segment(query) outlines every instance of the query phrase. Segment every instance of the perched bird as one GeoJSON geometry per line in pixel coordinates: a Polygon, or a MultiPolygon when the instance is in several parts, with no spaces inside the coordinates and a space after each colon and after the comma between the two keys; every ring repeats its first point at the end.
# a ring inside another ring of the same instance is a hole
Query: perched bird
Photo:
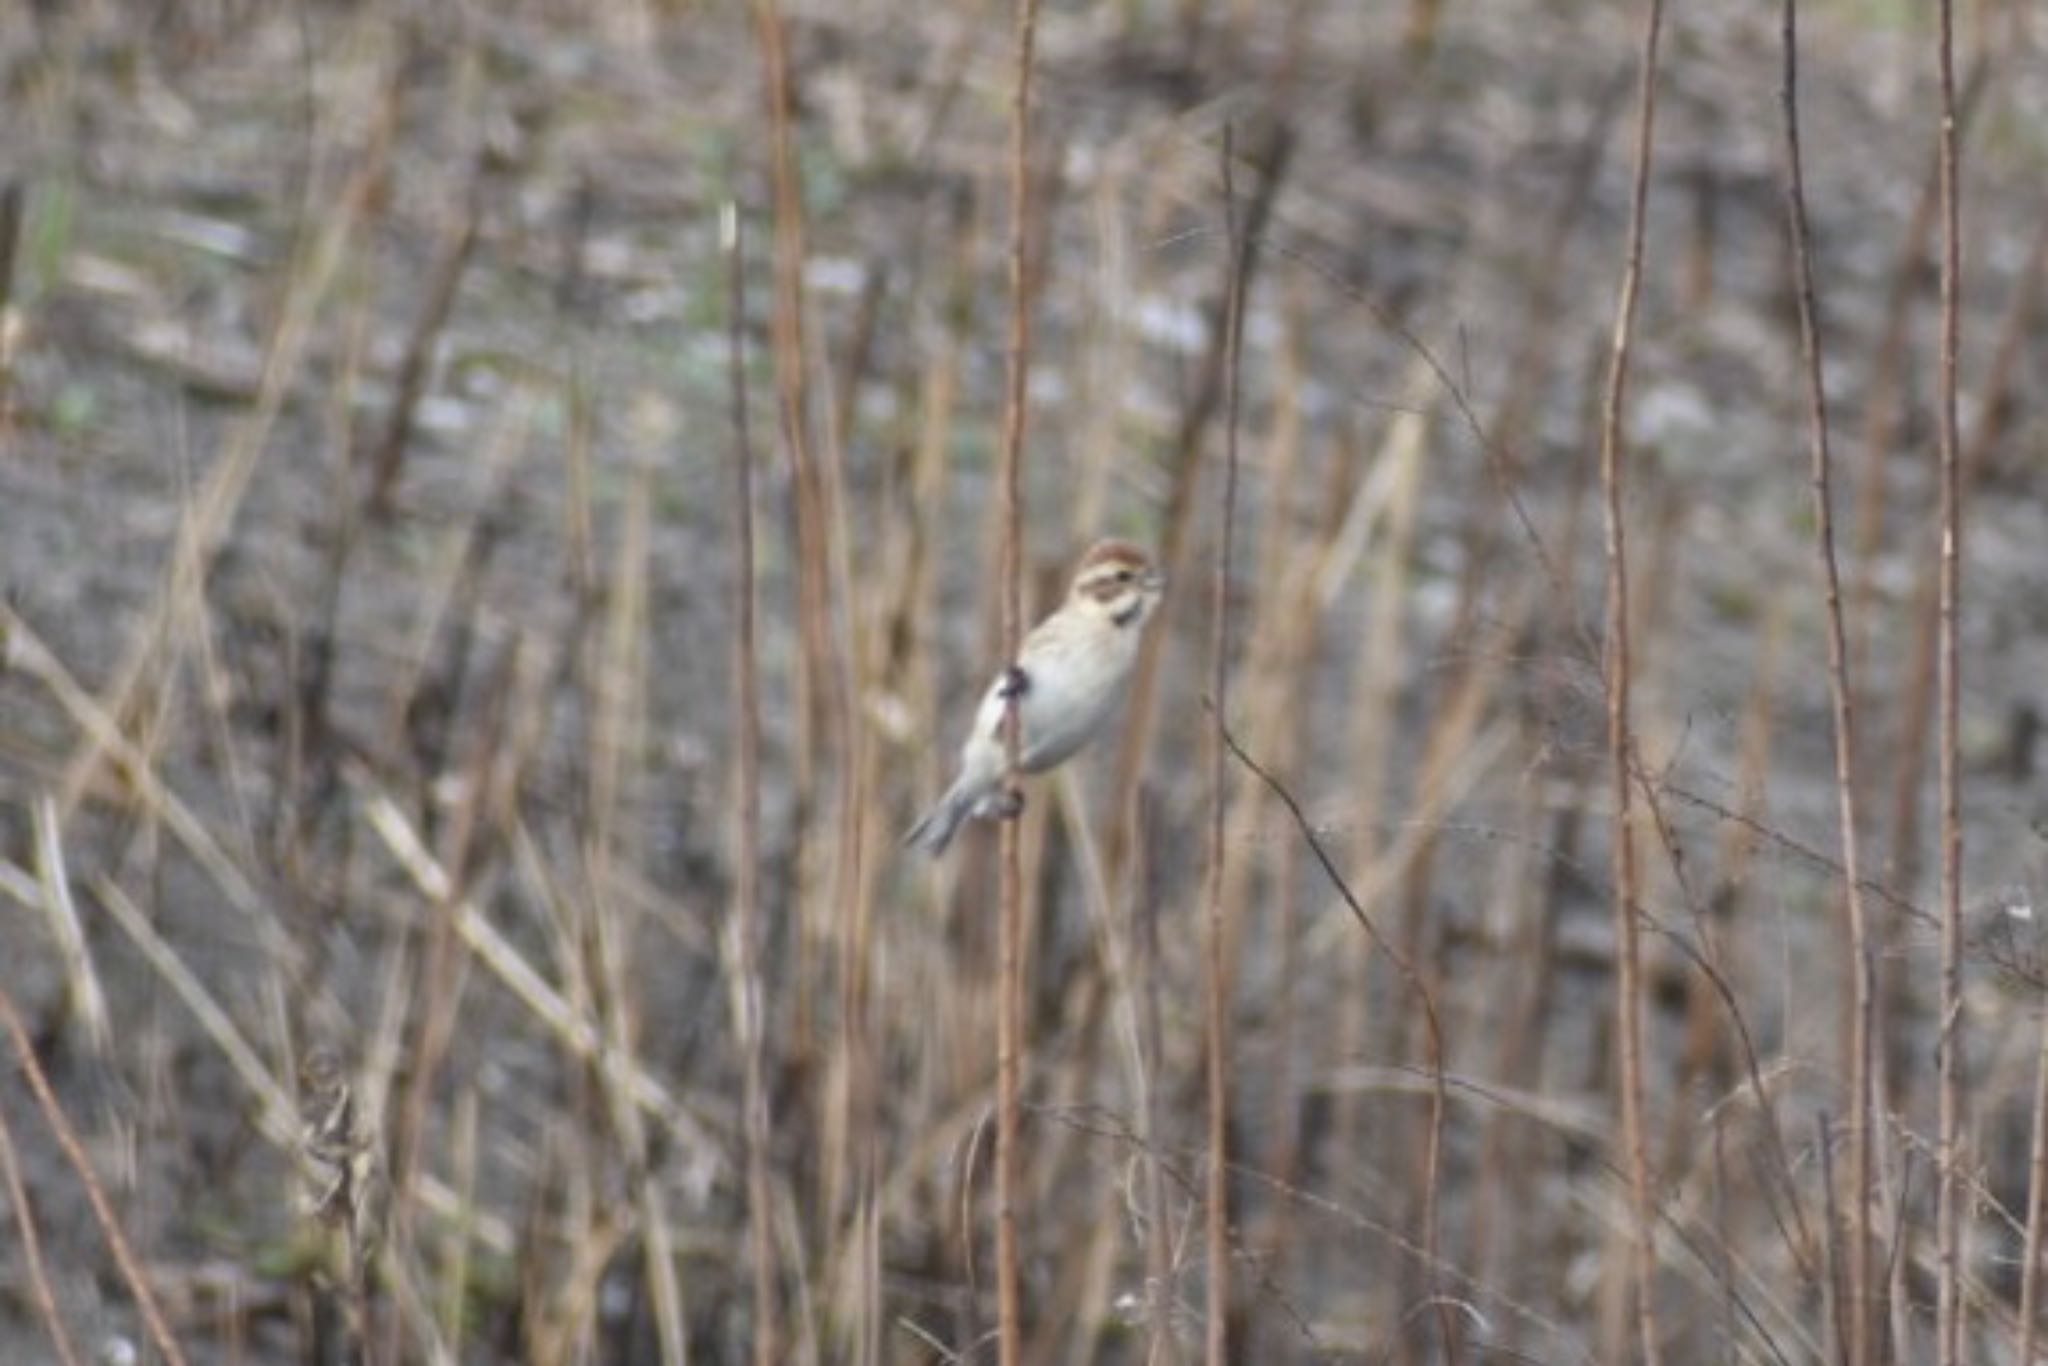
{"type": "Polygon", "coordinates": [[[904,844],[938,857],[967,818],[1005,813],[1005,748],[1002,728],[1009,699],[1016,698],[1019,723],[1019,766],[1026,774],[1044,771],[1066,760],[1093,738],[1113,708],[1138,657],[1141,631],[1163,593],[1165,578],[1136,546],[1108,539],[1092,547],[1080,561],[1063,604],[1026,635],[1016,662],[1000,674],[983,696],[962,751],[959,774],[950,788],[907,834],[904,844]]]}

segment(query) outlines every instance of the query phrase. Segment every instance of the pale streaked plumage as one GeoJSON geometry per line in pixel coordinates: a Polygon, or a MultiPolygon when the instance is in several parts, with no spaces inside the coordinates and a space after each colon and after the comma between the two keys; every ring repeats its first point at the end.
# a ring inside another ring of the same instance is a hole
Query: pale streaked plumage
{"type": "Polygon", "coordinates": [[[1020,769],[1028,774],[1043,771],[1069,758],[1091,739],[1113,708],[1137,658],[1142,628],[1163,592],[1164,578],[1135,546],[1115,540],[1098,543],[1080,560],[1063,605],[1029,632],[1022,643],[1016,670],[999,675],[983,696],[962,751],[959,776],[948,791],[905,837],[905,845],[939,856],[969,816],[993,814],[999,807],[1005,758],[1001,729],[1007,700],[1006,682],[1019,673],[1020,769]]]}

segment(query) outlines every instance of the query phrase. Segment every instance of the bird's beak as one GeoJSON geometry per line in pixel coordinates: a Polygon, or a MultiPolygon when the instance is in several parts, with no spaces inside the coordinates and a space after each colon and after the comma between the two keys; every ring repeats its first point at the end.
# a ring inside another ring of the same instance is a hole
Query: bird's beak
{"type": "Polygon", "coordinates": [[[1145,591],[1152,593],[1162,593],[1167,585],[1167,575],[1162,571],[1157,569],[1147,570],[1140,582],[1145,591]]]}

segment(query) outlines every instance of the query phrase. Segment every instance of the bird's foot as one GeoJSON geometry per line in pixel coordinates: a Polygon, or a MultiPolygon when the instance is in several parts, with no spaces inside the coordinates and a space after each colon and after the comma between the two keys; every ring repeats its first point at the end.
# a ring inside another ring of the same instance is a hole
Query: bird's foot
{"type": "Polygon", "coordinates": [[[1003,671],[997,690],[997,696],[1004,701],[1020,698],[1028,692],[1030,685],[1029,677],[1020,665],[1011,664],[1003,671]]]}
{"type": "Polygon", "coordinates": [[[990,813],[993,819],[1004,820],[1012,820],[1020,816],[1025,807],[1025,796],[1019,788],[1005,787],[991,799],[990,813]]]}

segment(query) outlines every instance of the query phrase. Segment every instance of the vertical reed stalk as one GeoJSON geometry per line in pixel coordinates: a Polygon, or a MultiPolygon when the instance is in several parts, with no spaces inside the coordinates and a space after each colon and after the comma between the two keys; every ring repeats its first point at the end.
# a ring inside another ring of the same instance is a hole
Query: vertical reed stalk
{"type": "Polygon", "coordinates": [[[1961,854],[1959,739],[1959,660],[1957,618],[1960,587],[1960,461],[1957,408],[1960,313],[1960,241],[1956,85],[1953,69],[1953,0],[1940,0],[1937,49],[1940,89],[1940,181],[1942,230],[1939,427],[1940,541],[1938,706],[1941,870],[1939,1026],[1937,1060],[1939,1108],[1937,1359],[1944,1366],[1960,1364],[1963,1320],[1958,1164],[1962,1139],[1961,854]]]}
{"type": "MultiPolygon", "coordinates": [[[[1904,377],[1912,303],[1917,299],[1940,197],[1940,138],[1936,139],[1892,274],[1878,347],[1871,361],[1864,421],[1862,463],[1854,507],[1853,562],[1848,605],[1854,658],[1860,665],[1869,631],[1875,562],[1884,538],[1888,462],[1908,398],[1904,377]]],[[[1959,93],[1956,113],[1959,134],[1967,129],[1990,79],[1988,51],[1979,46],[1959,93]]],[[[1910,878],[1897,880],[1893,885],[1909,885],[1910,878]]]]}
{"type": "Polygon", "coordinates": [[[1630,223],[1623,276],[1611,343],[1601,445],[1607,572],[1607,735],[1615,804],[1612,838],[1614,916],[1619,957],[1616,1007],[1619,1042],[1619,1082],[1624,1164],[1629,1179],[1634,1212],[1633,1251],[1639,1345],[1643,1366],[1657,1366],[1660,1357],[1655,1307],[1654,1209],[1644,1138],[1640,943],[1636,912],[1638,879],[1634,846],[1629,688],[1628,585],[1622,492],[1622,423],[1629,356],[1640,289],[1648,183],[1652,164],[1657,52],[1662,20],[1662,0],[1650,0],[1642,48],[1630,223]]]}
{"type": "Polygon", "coordinates": [[[729,942],[734,1029],[742,1067],[742,1097],[754,1323],[753,1360],[756,1366],[772,1366],[782,1355],[775,1294],[774,1250],[767,1162],[769,1117],[764,1078],[765,997],[760,974],[760,688],[757,646],[752,442],[745,367],[746,267],[743,219],[735,203],[726,204],[723,224],[728,263],[729,376],[733,427],[734,620],[733,659],[736,784],[733,820],[734,896],[729,942]]]}
{"type": "Polygon", "coordinates": [[[851,1226],[837,1235],[857,1310],[857,1361],[867,1366],[881,1361],[883,1330],[878,1184],[880,1167],[877,1024],[870,843],[878,843],[868,814],[875,801],[875,745],[860,701],[873,662],[864,647],[866,618],[856,594],[848,516],[843,415],[850,414],[866,364],[861,328],[872,326],[873,310],[879,307],[881,271],[870,271],[859,310],[869,321],[857,324],[842,383],[835,386],[820,332],[801,357],[800,374],[815,366],[823,394],[817,406],[820,459],[816,461],[814,542],[804,550],[818,559],[819,611],[817,635],[838,751],[835,778],[835,822],[830,845],[832,922],[839,949],[839,1029],[830,1073],[833,1109],[826,1130],[839,1136],[832,1155],[848,1186],[851,1226]]]}
{"type": "Polygon", "coordinates": [[[1205,1357],[1210,1366],[1222,1366],[1227,1359],[1230,1298],[1228,1168],[1228,1016],[1231,995],[1225,971],[1223,889],[1227,858],[1224,818],[1227,778],[1222,730],[1228,718],[1230,571],[1236,516],[1241,351],[1245,277],[1245,245],[1234,194],[1232,129],[1226,123],[1222,142],[1221,172],[1230,265],[1226,302],[1224,355],[1225,415],[1224,470],[1219,509],[1219,541],[1212,583],[1212,633],[1210,645],[1210,694],[1217,727],[1209,739],[1208,861],[1205,881],[1207,1106],[1206,1229],[1207,1287],[1205,1357]]]}
{"type": "MultiPolygon", "coordinates": [[[[1024,446],[1031,333],[1028,251],[1030,227],[1030,92],[1037,19],[1037,0],[1017,0],[1010,156],[1011,217],[1008,250],[1008,280],[1011,304],[1005,422],[1001,464],[1003,661],[1008,668],[1018,659],[1023,633],[1021,466],[1024,446]]],[[[1021,1366],[1022,1356],[1019,1250],[1019,1102],[1023,1023],[1022,942],[1024,917],[1020,823],[1011,819],[1002,824],[1000,856],[997,1177],[998,1344],[1001,1366],[1021,1366]]],[[[1017,771],[1020,739],[1017,706],[1013,688],[1002,726],[1007,772],[1017,771]]]]}
{"type": "MultiPolygon", "coordinates": [[[[796,1051],[806,1055],[813,1045],[814,1001],[822,985],[815,947],[831,942],[830,902],[817,892],[817,853],[814,840],[823,703],[834,681],[821,539],[826,532],[812,443],[806,364],[803,270],[806,253],[803,207],[790,122],[794,97],[784,26],[778,0],[754,0],[770,134],[775,211],[773,349],[780,423],[789,462],[796,558],[800,649],[796,652],[795,831],[799,905],[805,908],[800,941],[796,1051]]],[[[836,1180],[844,1167],[841,1145],[828,1143],[815,1210],[818,1228],[829,1228],[838,1206],[836,1180]]]]}
{"type": "Polygon", "coordinates": [[[1782,13],[1783,77],[1780,92],[1785,134],[1787,219],[1794,270],[1810,443],[1810,481],[1815,513],[1814,547],[1825,603],[1830,695],[1834,734],[1836,796],[1850,955],[1852,1014],[1849,1067],[1851,1104],[1847,1292],[1840,1316],[1847,1324],[1847,1359],[1851,1366],[1868,1366],[1872,1358],[1873,1265],[1869,1223],[1872,1182],[1871,1163],[1875,961],[1862,892],[1856,798],[1856,754],[1853,721],[1854,690],[1851,681],[1832,508],[1832,460],[1810,236],[1807,219],[1798,115],[1797,0],[1785,0],[1782,13]]]}

